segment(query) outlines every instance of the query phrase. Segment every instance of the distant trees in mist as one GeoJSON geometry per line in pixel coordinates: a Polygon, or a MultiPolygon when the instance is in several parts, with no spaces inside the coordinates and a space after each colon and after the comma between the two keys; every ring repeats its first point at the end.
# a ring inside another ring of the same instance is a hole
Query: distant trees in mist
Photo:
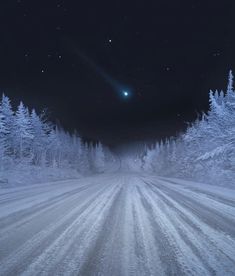
{"type": "Polygon", "coordinates": [[[94,172],[102,172],[104,169],[108,150],[103,147],[101,143],[94,144],[88,144],[84,143],[75,131],[72,135],[48,121],[44,113],[38,114],[34,109],[29,110],[21,101],[16,110],[13,110],[9,98],[3,94],[0,103],[0,173],[10,169],[20,166],[26,170],[31,166],[43,168],[50,168],[73,169],[81,173],[94,172]]]}
{"type": "Polygon", "coordinates": [[[233,86],[233,76],[230,70],[226,93],[217,91],[209,93],[209,99],[210,107],[208,112],[203,114],[193,123],[188,127],[185,133],[176,138],[171,138],[159,143],[145,150],[142,164],[142,168],[148,172],[153,172],[164,176],[174,176],[193,179],[200,181],[221,184],[228,183],[235,184],[235,92],[233,86]]]}

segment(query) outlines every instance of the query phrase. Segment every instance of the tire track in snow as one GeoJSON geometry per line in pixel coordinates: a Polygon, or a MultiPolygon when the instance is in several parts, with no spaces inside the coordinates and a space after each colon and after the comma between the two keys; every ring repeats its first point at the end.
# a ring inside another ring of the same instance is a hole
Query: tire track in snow
{"type": "Polygon", "coordinates": [[[26,230],[18,231],[21,233],[16,233],[16,242],[18,238],[22,239],[27,232],[31,235],[25,240],[23,244],[17,248],[13,245],[14,251],[13,253],[6,257],[1,258],[0,264],[1,270],[0,268],[1,275],[17,274],[33,261],[34,258],[38,258],[39,255],[55,240],[76,220],[77,216],[81,213],[87,212],[88,208],[96,201],[99,196],[103,194],[104,190],[107,189],[106,184],[104,187],[100,186],[98,192],[93,192],[86,196],[85,200],[83,200],[79,205],[79,200],[80,196],[76,197],[75,193],[75,199],[67,202],[61,201],[61,205],[59,209],[57,208],[53,209],[51,213],[50,211],[47,216],[43,215],[38,222],[40,227],[38,231],[36,222],[29,224],[26,230]],[[32,230],[35,229],[35,232],[32,230]]]}
{"type": "Polygon", "coordinates": [[[34,204],[30,208],[26,208],[22,210],[14,212],[13,214],[7,216],[0,219],[0,241],[2,237],[5,233],[9,233],[9,230],[13,231],[14,227],[18,229],[21,225],[23,225],[27,223],[38,216],[42,215],[45,212],[47,212],[56,207],[60,205],[62,200],[64,203],[68,200],[72,200],[75,197],[77,197],[79,193],[83,192],[90,188],[90,186],[84,186],[75,189],[50,198],[43,201],[44,202],[34,204]]]}
{"type": "MultiPolygon", "coordinates": [[[[155,241],[155,245],[158,249],[161,266],[163,269],[164,273],[160,274],[163,275],[184,275],[184,273],[177,259],[178,251],[177,249],[173,247],[165,231],[164,232],[161,226],[161,223],[159,223],[159,219],[158,212],[154,209],[154,205],[153,205],[149,202],[148,198],[144,193],[143,189],[144,189],[143,185],[137,187],[139,192],[141,201],[146,211],[146,213],[148,217],[149,224],[153,233],[153,234],[155,241]]],[[[159,201],[159,198],[155,199],[155,200],[159,201]]]]}
{"type": "Polygon", "coordinates": [[[31,264],[24,273],[24,275],[49,275],[53,274],[58,275],[62,275],[67,274],[72,275],[79,270],[79,268],[84,261],[84,257],[88,253],[99,233],[100,226],[105,218],[105,213],[107,213],[112,202],[117,193],[117,187],[111,185],[111,188],[106,188],[91,202],[89,204],[83,212],[76,214],[76,219],[69,225],[64,230],[38,257],[31,264]],[[53,262],[54,266],[50,266],[53,262]]]}
{"type": "Polygon", "coordinates": [[[234,275],[235,267],[235,209],[233,197],[217,193],[203,191],[191,186],[169,183],[166,179],[162,180],[155,177],[147,177],[136,174],[115,173],[91,177],[78,182],[72,181],[61,183],[43,185],[43,187],[18,189],[14,192],[4,191],[0,196],[3,201],[0,207],[0,275],[99,275],[122,275],[126,276],[165,275],[234,275]]]}
{"type": "MultiPolygon", "coordinates": [[[[154,193],[161,199],[160,208],[165,208],[164,213],[170,220],[168,222],[173,224],[179,235],[186,245],[190,247],[193,255],[198,258],[198,267],[203,267],[204,265],[207,272],[207,275],[222,274],[226,272],[226,275],[234,275],[235,267],[234,257],[235,255],[235,240],[223,233],[219,232],[208,224],[202,221],[193,214],[190,208],[185,207],[184,202],[181,197],[177,198],[172,190],[172,197],[167,193],[163,192],[166,188],[167,182],[163,187],[155,182],[154,184],[149,184],[152,188],[154,193]]],[[[194,208],[198,207],[199,202],[194,208]]]]}

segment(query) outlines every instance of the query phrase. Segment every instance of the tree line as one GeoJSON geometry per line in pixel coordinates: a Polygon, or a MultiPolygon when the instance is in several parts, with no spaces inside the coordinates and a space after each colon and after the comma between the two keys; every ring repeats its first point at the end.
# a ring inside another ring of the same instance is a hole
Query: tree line
{"type": "Polygon", "coordinates": [[[44,112],[38,115],[35,109],[30,110],[21,101],[16,110],[13,110],[10,100],[7,96],[3,94],[0,103],[0,171],[12,169],[18,165],[32,166],[58,168],[64,169],[69,168],[75,169],[79,172],[83,173],[90,172],[103,172],[107,156],[111,154],[105,149],[101,143],[91,144],[84,143],[77,132],[70,134],[52,123],[48,120],[44,112]]]}
{"type": "Polygon", "coordinates": [[[232,71],[229,71],[228,84],[226,92],[222,91],[210,91],[209,96],[209,112],[201,114],[199,118],[187,128],[186,132],[177,137],[173,137],[164,141],[157,142],[153,147],[146,147],[142,154],[142,169],[149,172],[153,172],[164,176],[173,176],[194,179],[198,181],[208,182],[220,184],[234,184],[235,174],[235,93],[233,85],[233,76],[232,71]]]}

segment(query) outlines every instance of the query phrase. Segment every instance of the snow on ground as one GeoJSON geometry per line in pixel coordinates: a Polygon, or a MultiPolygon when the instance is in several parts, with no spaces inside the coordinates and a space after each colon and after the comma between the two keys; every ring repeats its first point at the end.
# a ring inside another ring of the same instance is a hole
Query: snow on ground
{"type": "Polygon", "coordinates": [[[235,275],[235,191],[223,188],[194,185],[190,182],[131,173],[111,173],[98,176],[88,177],[75,180],[62,181],[18,188],[4,189],[0,190],[0,275],[142,275],[235,275]]]}
{"type": "Polygon", "coordinates": [[[81,174],[79,173],[74,169],[67,169],[55,168],[45,167],[45,168],[34,166],[20,166],[18,165],[11,169],[5,170],[0,171],[0,188],[15,187],[40,183],[44,183],[50,181],[55,181],[68,179],[72,179],[81,177],[81,174]]]}

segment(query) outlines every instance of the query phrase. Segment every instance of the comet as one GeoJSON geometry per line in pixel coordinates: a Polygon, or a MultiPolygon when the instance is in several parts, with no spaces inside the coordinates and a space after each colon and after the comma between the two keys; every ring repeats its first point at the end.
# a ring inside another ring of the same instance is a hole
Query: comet
{"type": "Polygon", "coordinates": [[[97,74],[107,83],[120,95],[121,95],[125,98],[127,98],[130,96],[130,92],[126,91],[128,90],[123,90],[124,85],[123,85],[112,77],[102,68],[98,65],[87,55],[77,46],[70,40],[66,39],[66,45],[85,65],[90,68],[97,74]]]}

